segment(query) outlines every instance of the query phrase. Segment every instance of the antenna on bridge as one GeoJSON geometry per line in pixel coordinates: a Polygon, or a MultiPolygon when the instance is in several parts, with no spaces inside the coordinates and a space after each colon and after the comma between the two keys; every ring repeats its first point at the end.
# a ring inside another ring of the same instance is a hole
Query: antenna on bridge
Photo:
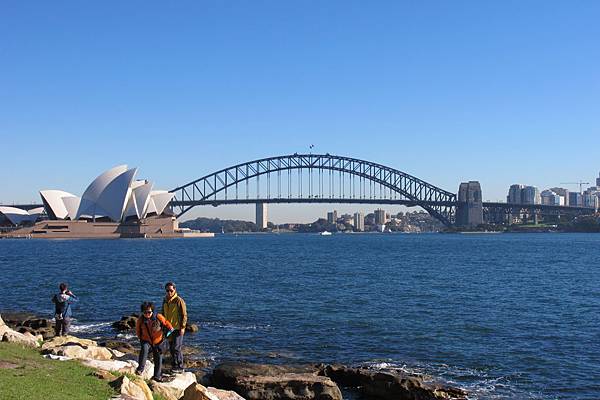
{"type": "Polygon", "coordinates": [[[314,144],[312,144],[309,146],[309,151],[311,155],[312,153],[312,149],[314,148],[314,144]]]}

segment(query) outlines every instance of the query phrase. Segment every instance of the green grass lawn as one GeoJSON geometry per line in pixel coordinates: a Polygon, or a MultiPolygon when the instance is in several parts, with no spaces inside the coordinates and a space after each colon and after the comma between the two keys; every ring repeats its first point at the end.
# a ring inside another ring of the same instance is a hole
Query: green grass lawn
{"type": "Polygon", "coordinates": [[[43,358],[37,350],[10,343],[0,342],[0,399],[5,400],[92,400],[104,400],[108,399],[116,394],[107,381],[99,379],[91,374],[95,371],[83,366],[75,361],[54,361],[43,358]]]}

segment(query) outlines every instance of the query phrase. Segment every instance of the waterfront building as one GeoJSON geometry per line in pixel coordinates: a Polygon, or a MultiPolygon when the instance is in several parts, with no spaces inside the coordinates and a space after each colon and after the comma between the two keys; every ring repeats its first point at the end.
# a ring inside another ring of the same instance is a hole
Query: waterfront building
{"type": "Polygon", "coordinates": [[[582,207],[583,205],[583,198],[581,193],[575,192],[570,192],[569,195],[569,205],[575,207],[582,207]]]}
{"type": "Polygon", "coordinates": [[[330,224],[335,224],[337,221],[337,210],[333,210],[333,211],[327,213],[327,222],[330,224]]]}
{"type": "Polygon", "coordinates": [[[564,197],[557,193],[552,190],[548,189],[549,190],[545,190],[541,193],[541,197],[542,203],[540,204],[547,205],[564,206],[565,202],[564,197]]]}
{"type": "Polygon", "coordinates": [[[378,225],[385,225],[387,221],[386,216],[385,210],[381,209],[377,209],[374,213],[375,215],[375,224],[378,225]]]}
{"type": "Polygon", "coordinates": [[[596,209],[598,209],[600,205],[600,191],[599,191],[595,189],[597,188],[593,187],[588,189],[583,193],[582,198],[584,207],[590,207],[596,209]]]}
{"type": "Polygon", "coordinates": [[[340,218],[343,224],[348,224],[353,225],[353,216],[349,214],[344,214],[340,216],[340,218]]]}
{"type": "Polygon", "coordinates": [[[537,187],[531,186],[526,186],[522,188],[521,193],[521,199],[523,204],[541,204],[541,198],[540,193],[537,187]]]}
{"type": "Polygon", "coordinates": [[[164,190],[153,190],[153,184],[146,180],[136,180],[137,168],[130,169],[125,165],[120,165],[102,173],[88,186],[81,197],[61,190],[43,190],[39,192],[44,206],[30,212],[10,210],[4,210],[13,224],[23,226],[4,235],[10,237],[29,237],[55,239],[90,238],[155,238],[178,237],[210,237],[214,235],[179,227],[178,222],[169,206],[174,194],[164,190]],[[40,215],[45,212],[49,219],[36,222],[39,217],[33,217],[36,213],[40,215]],[[29,226],[28,222],[36,223],[29,226]]]}
{"type": "Polygon", "coordinates": [[[541,201],[542,205],[550,205],[554,203],[554,195],[555,195],[552,191],[548,190],[545,190],[541,192],[541,201]]]}
{"type": "Polygon", "coordinates": [[[564,200],[563,199],[564,204],[563,205],[567,206],[570,204],[569,201],[569,190],[563,188],[557,187],[551,188],[551,190],[557,194],[561,196],[564,200]]]}
{"type": "Polygon", "coordinates": [[[507,203],[516,204],[522,204],[523,200],[522,199],[522,191],[525,186],[521,184],[514,184],[510,186],[509,191],[507,197],[507,203]]]}
{"type": "Polygon", "coordinates": [[[364,225],[365,220],[364,215],[362,212],[356,212],[354,215],[354,226],[356,231],[364,231],[364,225]]]}
{"type": "Polygon", "coordinates": [[[514,184],[510,186],[509,191],[507,197],[507,203],[516,204],[541,204],[541,199],[539,191],[537,187],[524,185],[520,184],[514,184]]]}
{"type": "Polygon", "coordinates": [[[61,190],[41,190],[40,194],[44,208],[50,220],[73,220],[86,219],[119,222],[135,219],[140,220],[152,215],[160,215],[168,211],[166,210],[174,194],[163,190],[153,190],[153,184],[146,180],[136,180],[137,168],[128,169],[127,165],[120,165],[103,172],[88,186],[81,197],[61,190]]]}

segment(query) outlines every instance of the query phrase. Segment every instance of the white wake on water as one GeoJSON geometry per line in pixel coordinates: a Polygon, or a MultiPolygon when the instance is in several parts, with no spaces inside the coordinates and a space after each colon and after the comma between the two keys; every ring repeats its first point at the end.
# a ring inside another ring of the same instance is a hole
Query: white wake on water
{"type": "Polygon", "coordinates": [[[104,329],[111,327],[112,322],[100,322],[102,323],[79,324],[75,324],[70,327],[70,331],[76,333],[95,333],[98,331],[106,330],[104,329]]]}
{"type": "MultiPolygon", "coordinates": [[[[467,368],[447,365],[448,364],[427,364],[411,366],[399,363],[378,361],[365,363],[362,365],[373,369],[402,372],[408,374],[421,376],[425,382],[437,382],[460,388],[464,390],[468,393],[467,399],[472,400],[518,398],[519,395],[512,381],[521,375],[517,373],[508,376],[490,376],[490,374],[482,369],[467,368]]],[[[543,397],[529,392],[528,399],[540,399],[543,397]]]]}

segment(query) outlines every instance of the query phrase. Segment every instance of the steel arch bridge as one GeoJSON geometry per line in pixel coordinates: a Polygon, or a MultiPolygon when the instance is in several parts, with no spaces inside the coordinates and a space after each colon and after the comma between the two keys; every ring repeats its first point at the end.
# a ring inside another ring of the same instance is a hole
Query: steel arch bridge
{"type": "Polygon", "coordinates": [[[326,154],[294,154],[261,159],[239,164],[207,175],[170,191],[175,194],[170,204],[178,218],[197,205],[210,205],[260,203],[349,203],[394,204],[413,206],[420,206],[448,227],[455,222],[457,202],[456,195],[406,173],[393,168],[372,162],[353,158],[326,154]]]}

